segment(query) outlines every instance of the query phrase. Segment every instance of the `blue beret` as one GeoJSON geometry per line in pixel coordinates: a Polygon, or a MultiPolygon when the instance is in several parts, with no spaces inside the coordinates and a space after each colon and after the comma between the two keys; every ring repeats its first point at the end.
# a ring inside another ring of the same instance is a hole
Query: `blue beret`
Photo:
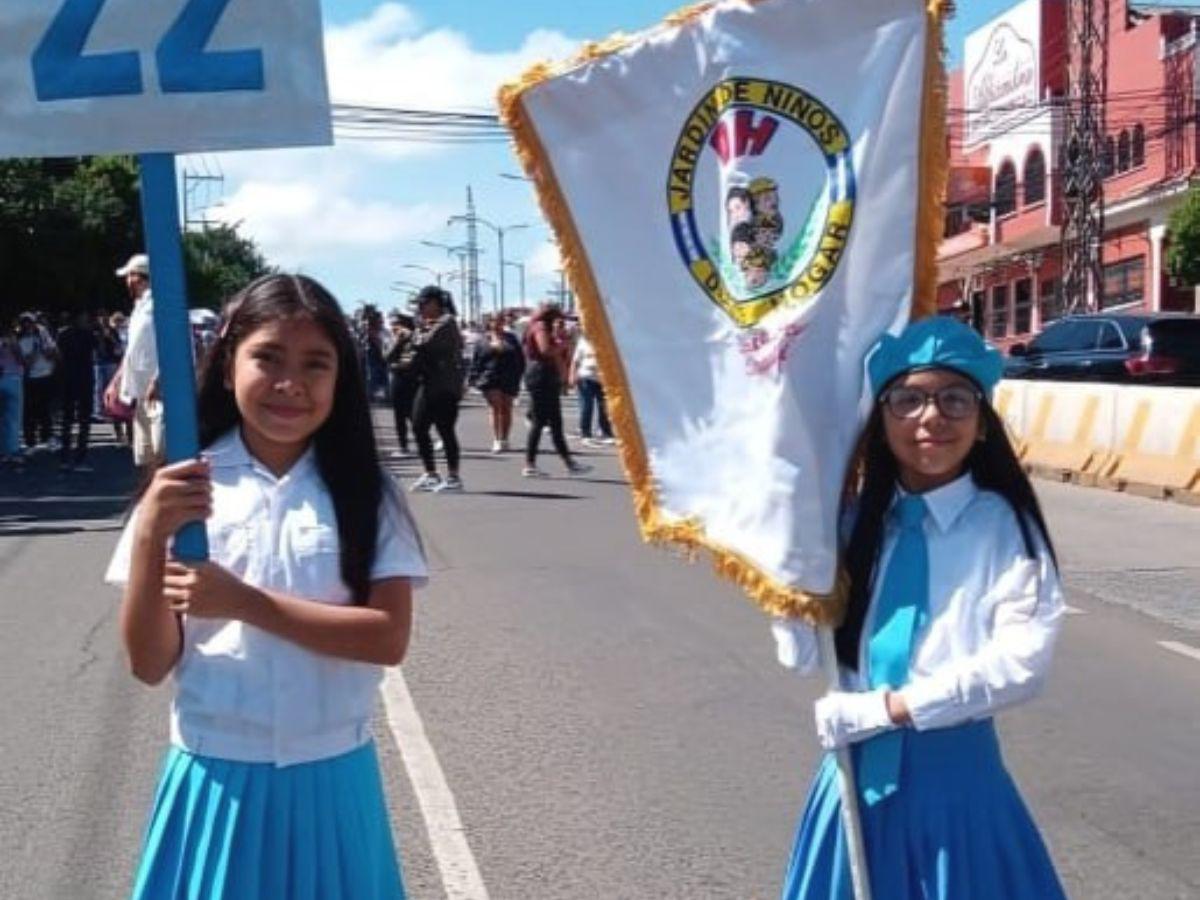
{"type": "Polygon", "coordinates": [[[935,368],[949,369],[966,376],[978,385],[989,397],[1002,375],[1003,365],[1000,353],[984,341],[976,331],[954,319],[942,316],[934,316],[911,324],[899,335],[885,334],[870,353],[867,364],[873,395],[878,397],[887,384],[898,376],[911,371],[935,368]]]}

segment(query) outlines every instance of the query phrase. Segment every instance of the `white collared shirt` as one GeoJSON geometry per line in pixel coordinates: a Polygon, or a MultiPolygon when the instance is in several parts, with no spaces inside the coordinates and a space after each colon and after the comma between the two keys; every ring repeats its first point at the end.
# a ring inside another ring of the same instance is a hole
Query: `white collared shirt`
{"type": "MultiPolygon", "coordinates": [[[[327,758],[352,750],[370,739],[369,727],[382,670],[379,666],[319,654],[239,621],[184,618],[182,653],[174,673],[177,688],[171,715],[171,742],[196,754],[250,762],[272,762],[280,766],[327,758]]],[[[332,498],[319,473],[312,448],[280,479],[251,457],[236,428],[211,446],[213,514],[206,524],[212,560],[252,586],[315,602],[347,606],[353,597],[340,576],[339,541],[332,498]]],[[[372,581],[404,576],[420,587],[428,577],[425,558],[402,497],[389,484],[385,488],[372,581]]],[[[106,574],[107,582],[123,586],[128,580],[137,510],[124,529],[106,574]]]]}
{"type": "Polygon", "coordinates": [[[153,298],[148,288],[135,303],[129,320],[127,344],[123,362],[121,389],[121,400],[127,404],[144,398],[158,372],[158,365],[153,314],[153,298]]]}
{"type": "MultiPolygon", "coordinates": [[[[929,552],[929,615],[922,633],[918,635],[910,664],[910,681],[900,690],[918,730],[946,727],[988,717],[1000,709],[1025,701],[1037,693],[1047,674],[1065,605],[1058,572],[1035,526],[1031,525],[1037,556],[1029,559],[1015,513],[1001,495],[978,488],[969,474],[923,496],[930,511],[923,524],[929,552]]],[[[779,662],[806,675],[818,665],[816,636],[809,626],[790,620],[772,622],[779,662]]],[[[900,530],[889,515],[873,594],[862,634],[870,635],[880,585],[900,530]]],[[[842,671],[844,690],[869,690],[867,640],[861,640],[858,672],[842,671]]]]}

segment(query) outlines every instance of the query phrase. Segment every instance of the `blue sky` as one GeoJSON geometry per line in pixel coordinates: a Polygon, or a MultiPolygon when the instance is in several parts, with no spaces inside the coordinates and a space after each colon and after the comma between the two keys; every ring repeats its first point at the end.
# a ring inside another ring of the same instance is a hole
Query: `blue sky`
{"type": "MultiPolygon", "coordinates": [[[[185,159],[188,171],[224,174],[223,188],[192,199],[214,204],[209,217],[235,222],[262,247],[272,261],[288,269],[305,271],[322,279],[349,309],[366,300],[391,307],[403,298],[391,288],[395,282],[423,283],[429,276],[415,265],[452,273],[458,264],[442,250],[422,246],[422,239],[456,245],[466,237],[461,226],[447,227],[448,216],[464,213],[466,186],[472,186],[479,214],[498,225],[530,224],[507,235],[506,258],[526,265],[526,300],[538,303],[558,284],[557,256],[527,185],[500,177],[520,170],[507,145],[437,148],[340,142],[335,148],[231,154],[185,159]]],[[[491,108],[496,85],[541,59],[566,57],[583,41],[650,26],[681,6],[680,0],[410,0],[322,0],[331,91],[334,101],[426,109],[491,108]]],[[[948,33],[952,64],[959,59],[965,34],[1013,4],[1013,0],[963,0],[948,33]]],[[[481,275],[499,281],[495,235],[481,228],[481,275]]],[[[518,300],[517,270],[508,267],[506,275],[508,304],[518,300]]],[[[482,286],[485,303],[491,303],[492,286],[482,286]]]]}

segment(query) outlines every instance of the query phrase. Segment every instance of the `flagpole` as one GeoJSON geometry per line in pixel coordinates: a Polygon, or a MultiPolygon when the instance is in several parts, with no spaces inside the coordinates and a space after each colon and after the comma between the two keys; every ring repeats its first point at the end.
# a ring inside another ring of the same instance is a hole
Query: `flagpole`
{"type": "MultiPolygon", "coordinates": [[[[838,770],[843,826],[845,832],[848,855],[855,900],[871,900],[871,890],[857,797],[858,793],[849,746],[834,751],[838,770]]],[[[832,629],[823,627],[816,629],[821,666],[831,690],[840,690],[842,686],[832,629]]]]}
{"type": "MultiPolygon", "coordinates": [[[[141,184],[141,200],[146,246],[150,259],[153,302],[153,322],[156,338],[160,391],[163,403],[165,458],[169,464],[195,457],[199,451],[197,408],[191,332],[187,308],[186,283],[179,218],[175,155],[167,153],[145,153],[138,156],[141,184]]],[[[175,536],[172,552],[175,559],[199,562],[208,559],[207,533],[203,522],[192,522],[183,526],[175,536]]]]}

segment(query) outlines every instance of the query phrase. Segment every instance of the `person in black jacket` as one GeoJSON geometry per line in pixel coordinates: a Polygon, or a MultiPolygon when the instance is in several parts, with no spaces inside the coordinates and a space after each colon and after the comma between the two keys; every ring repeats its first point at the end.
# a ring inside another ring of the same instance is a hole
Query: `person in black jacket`
{"type": "Polygon", "coordinates": [[[409,452],[409,424],[412,419],[414,399],[419,382],[419,375],[416,369],[416,353],[413,343],[415,320],[410,316],[396,313],[391,316],[391,325],[393,342],[386,355],[390,378],[390,390],[399,450],[394,456],[407,456],[409,452]]]}
{"type": "Polygon", "coordinates": [[[413,411],[413,431],[425,472],[409,489],[414,491],[457,492],[463,488],[459,473],[460,450],[455,428],[464,387],[463,341],[456,319],[453,301],[449,292],[435,286],[426,286],[417,295],[418,316],[417,329],[413,335],[414,363],[419,380],[413,411]],[[447,475],[443,481],[438,474],[430,431],[435,427],[443,444],[446,459],[447,475]]]}
{"type": "Polygon", "coordinates": [[[89,314],[85,311],[79,311],[69,324],[60,331],[57,338],[62,382],[61,447],[61,467],[65,470],[83,467],[88,448],[95,389],[95,364],[98,342],[89,314]],[[77,426],[77,439],[73,454],[72,449],[73,425],[77,426]]]}
{"type": "Polygon", "coordinates": [[[518,339],[506,329],[503,318],[498,315],[487,318],[485,325],[485,333],[475,346],[468,382],[483,394],[489,406],[493,438],[492,453],[508,451],[514,401],[519,394],[521,380],[525,367],[524,353],[518,339]]]}

